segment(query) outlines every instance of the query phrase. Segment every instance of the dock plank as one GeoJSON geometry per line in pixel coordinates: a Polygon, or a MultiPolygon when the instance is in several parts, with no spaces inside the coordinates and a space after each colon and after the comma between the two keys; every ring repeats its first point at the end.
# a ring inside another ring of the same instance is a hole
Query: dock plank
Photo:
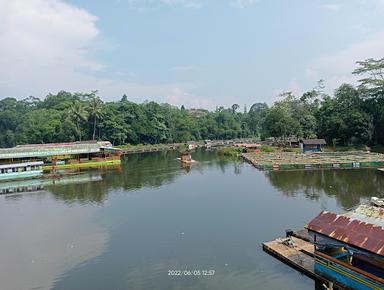
{"type": "MultiPolygon", "coordinates": [[[[263,243],[262,245],[264,251],[274,256],[288,265],[292,267],[311,278],[315,280],[320,281],[327,285],[329,281],[324,277],[316,273],[314,269],[314,261],[313,257],[314,253],[314,245],[307,241],[294,236],[290,237],[290,238],[294,246],[290,246],[282,242],[287,238],[279,238],[272,241],[263,243]]],[[[346,289],[340,285],[334,285],[334,289],[346,289]]]]}

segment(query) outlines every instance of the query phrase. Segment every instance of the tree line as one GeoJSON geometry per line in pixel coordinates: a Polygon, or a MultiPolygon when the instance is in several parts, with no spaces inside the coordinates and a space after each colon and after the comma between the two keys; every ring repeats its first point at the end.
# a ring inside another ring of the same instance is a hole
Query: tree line
{"type": "Polygon", "coordinates": [[[8,97],[0,100],[0,147],[8,147],[28,143],[46,143],[96,139],[109,140],[115,145],[147,143],[152,144],[182,142],[190,140],[219,139],[228,139],[250,137],[258,137],[262,139],[270,137],[287,138],[294,136],[300,138],[325,138],[329,144],[347,145],[352,144],[384,144],[384,59],[370,59],[357,62],[357,67],[353,73],[361,77],[358,86],[344,84],[337,88],[332,96],[324,93],[324,85],[321,80],[317,87],[298,97],[288,91],[280,95],[280,100],[269,106],[265,103],[255,103],[247,111],[246,107],[242,110],[238,104],[233,104],[230,108],[218,107],[213,111],[202,109],[187,109],[183,106],[178,107],[167,104],[160,104],[152,101],[139,104],[129,101],[125,94],[119,101],[103,102],[96,91],[89,93],[73,93],[62,91],[56,94],[50,94],[43,99],[32,97],[19,100],[8,97]]]}

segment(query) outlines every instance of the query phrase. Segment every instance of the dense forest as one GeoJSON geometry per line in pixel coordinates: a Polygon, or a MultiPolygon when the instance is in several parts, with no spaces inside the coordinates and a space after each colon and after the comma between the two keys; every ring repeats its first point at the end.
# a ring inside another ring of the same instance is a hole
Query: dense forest
{"type": "Polygon", "coordinates": [[[336,89],[333,96],[325,94],[323,82],[319,82],[318,86],[300,96],[296,96],[289,92],[282,93],[279,100],[269,107],[266,103],[255,103],[248,110],[234,103],[230,108],[217,107],[215,111],[180,108],[167,104],[159,104],[155,102],[134,103],[125,95],[118,101],[104,103],[96,92],[86,93],[73,93],[62,91],[55,95],[51,93],[42,100],[33,96],[20,100],[8,97],[0,100],[0,147],[7,147],[27,143],[44,143],[96,139],[110,140],[113,144],[166,143],[181,142],[189,140],[218,139],[225,139],[247,137],[276,137],[285,138],[293,136],[307,138],[325,138],[329,144],[347,145],[352,144],[384,144],[384,58],[377,60],[373,59],[357,62],[357,68],[353,73],[361,77],[358,86],[344,84],[336,89]]]}

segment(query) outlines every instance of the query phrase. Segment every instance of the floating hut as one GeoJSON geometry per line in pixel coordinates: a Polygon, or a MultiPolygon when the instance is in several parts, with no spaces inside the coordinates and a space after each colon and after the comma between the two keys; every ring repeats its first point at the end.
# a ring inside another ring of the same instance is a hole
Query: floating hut
{"type": "Polygon", "coordinates": [[[191,155],[189,151],[183,151],[180,156],[180,161],[185,163],[189,163],[193,162],[191,155]]]}
{"type": "Polygon", "coordinates": [[[307,153],[320,152],[322,151],[321,147],[322,145],[326,145],[326,143],[325,139],[303,139],[305,140],[300,140],[299,147],[300,145],[300,151],[303,153],[307,153]]]}
{"type": "Polygon", "coordinates": [[[331,212],[323,211],[307,224],[307,228],[315,248],[314,252],[315,266],[315,271],[331,280],[351,288],[352,289],[384,289],[384,209],[376,206],[361,205],[356,210],[340,215],[331,212]]]}
{"type": "Polygon", "coordinates": [[[113,147],[111,143],[107,141],[85,141],[81,142],[56,143],[42,144],[33,144],[21,145],[11,148],[6,148],[0,149],[0,179],[8,179],[34,177],[42,174],[42,170],[50,169],[74,167],[78,167],[109,165],[114,165],[120,163],[120,158],[121,150],[113,147]]]}
{"type": "Polygon", "coordinates": [[[361,205],[354,210],[343,214],[338,214],[326,211],[322,211],[305,226],[305,230],[294,232],[290,230],[286,230],[286,237],[263,243],[263,249],[270,254],[310,277],[325,284],[331,289],[384,289],[384,207],[368,205],[361,205]]]}

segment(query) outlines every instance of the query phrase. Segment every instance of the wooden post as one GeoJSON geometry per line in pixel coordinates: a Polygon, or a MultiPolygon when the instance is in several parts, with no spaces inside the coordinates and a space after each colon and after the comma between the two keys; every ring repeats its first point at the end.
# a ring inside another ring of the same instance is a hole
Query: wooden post
{"type": "Polygon", "coordinates": [[[52,170],[53,174],[56,174],[57,160],[57,156],[52,156],[52,170]]]}

